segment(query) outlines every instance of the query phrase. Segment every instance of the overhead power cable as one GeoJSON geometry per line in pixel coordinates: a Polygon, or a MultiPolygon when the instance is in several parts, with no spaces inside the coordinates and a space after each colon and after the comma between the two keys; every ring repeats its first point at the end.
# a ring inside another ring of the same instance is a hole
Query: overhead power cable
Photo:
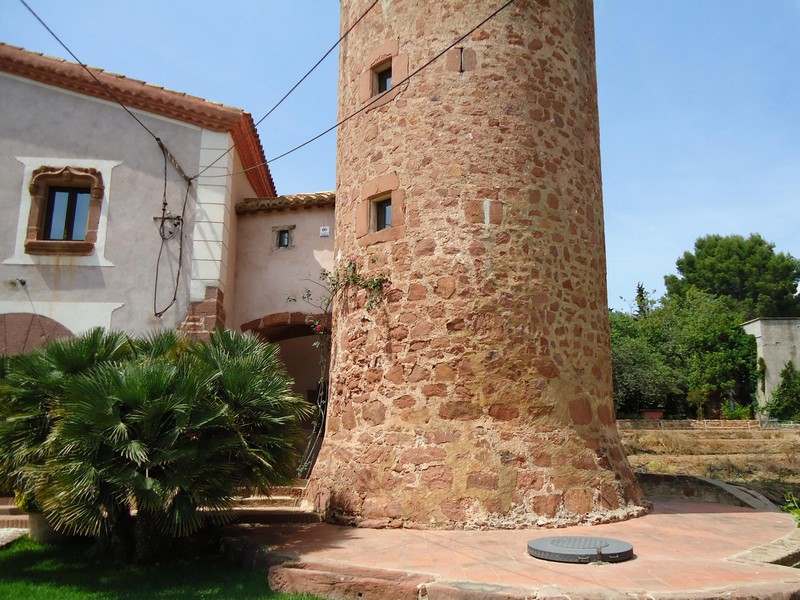
{"type": "MultiPolygon", "coordinates": [[[[245,173],[269,164],[287,156],[310,144],[351,120],[366,110],[383,96],[377,95],[370,99],[365,105],[320,133],[285,152],[263,162],[230,174],[220,175],[211,175],[206,177],[221,177],[245,173]]],[[[392,87],[398,87],[406,83],[441,57],[446,53],[496,16],[514,2],[514,0],[507,1],[472,28],[435,55],[392,87]]]]}
{"type": "Polygon", "coordinates": [[[28,4],[25,0],[20,0],[21,3],[65,50],[94,80],[104,91],[113,100],[152,137],[165,155],[175,167],[178,172],[186,181],[190,181],[184,170],[156,134],[141,121],[113,92],[107,85],[103,83],[89,67],[78,58],[75,54],[44,21],[28,4]]]}
{"type": "Polygon", "coordinates": [[[139,119],[114,93],[110,88],[101,81],[89,67],[78,58],[75,54],[44,21],[24,0],[19,0],[25,7],[82,68],[89,74],[103,91],[112,99],[152,137],[158,146],[163,156],[164,162],[164,180],[162,210],[159,227],[161,242],[155,270],[154,295],[154,304],[153,308],[155,316],[161,317],[176,303],[183,263],[183,250],[185,214],[193,178],[190,178],[174,156],[158,136],[139,119]],[[170,301],[165,308],[158,310],[156,306],[161,257],[163,253],[166,240],[164,236],[164,226],[169,214],[167,207],[167,195],[168,163],[171,163],[187,184],[180,217],[172,219],[178,221],[180,229],[180,239],[175,287],[170,301]]]}
{"type": "MultiPolygon", "coordinates": [[[[378,2],[380,0],[374,0],[372,3],[359,17],[339,38],[311,68],[286,92],[284,96],[257,121],[254,126],[258,126],[276,110],[302,83],[331,53],[335,49],[345,40],[350,33],[366,16],[378,2]]],[[[204,173],[215,164],[230,153],[236,146],[235,142],[226,151],[204,168],[196,175],[191,179],[196,179],[204,173]]],[[[261,166],[266,163],[259,164],[255,167],[261,166]]]]}

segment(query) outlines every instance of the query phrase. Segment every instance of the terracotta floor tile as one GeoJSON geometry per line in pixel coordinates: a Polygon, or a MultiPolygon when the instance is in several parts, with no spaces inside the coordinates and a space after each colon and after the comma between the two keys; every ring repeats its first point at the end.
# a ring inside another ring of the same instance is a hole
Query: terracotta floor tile
{"type": "Polygon", "coordinates": [[[784,585],[800,594],[800,570],[765,564],[734,562],[732,557],[785,536],[797,527],[790,515],[722,505],[685,502],[659,501],[650,515],[621,523],[550,530],[468,531],[379,530],[347,528],[324,524],[310,525],[276,525],[250,529],[244,536],[248,542],[258,542],[274,552],[296,556],[298,561],[328,564],[333,572],[344,565],[431,575],[438,582],[460,582],[471,585],[507,586],[531,591],[559,589],[569,593],[571,598],[581,598],[580,594],[657,594],[708,593],[711,598],[720,591],[750,585],[763,590],[767,599],[776,585],[784,585]],[[633,545],[635,558],[624,563],[596,565],[577,565],[544,561],[527,556],[527,542],[535,537],[575,535],[609,537],[627,541],[633,545]]]}

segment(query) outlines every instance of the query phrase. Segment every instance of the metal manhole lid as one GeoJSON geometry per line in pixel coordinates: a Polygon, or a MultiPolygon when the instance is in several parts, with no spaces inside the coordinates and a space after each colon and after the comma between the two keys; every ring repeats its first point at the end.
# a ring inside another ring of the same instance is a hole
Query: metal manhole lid
{"type": "Polygon", "coordinates": [[[573,563],[606,562],[619,562],[627,560],[633,557],[633,546],[626,542],[610,538],[575,536],[551,536],[532,540],[528,542],[528,554],[536,558],[552,561],[573,563]]]}

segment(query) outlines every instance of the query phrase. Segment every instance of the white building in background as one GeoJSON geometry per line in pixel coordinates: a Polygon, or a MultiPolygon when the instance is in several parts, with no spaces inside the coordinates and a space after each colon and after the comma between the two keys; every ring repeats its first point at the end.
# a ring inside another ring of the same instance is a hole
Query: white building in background
{"type": "Polygon", "coordinates": [[[800,318],[765,317],[752,320],[742,324],[745,332],[756,337],[759,370],[763,375],[758,383],[757,396],[759,406],[762,406],[771,399],[773,391],[780,383],[780,373],[788,362],[793,362],[800,370],[800,318]]]}

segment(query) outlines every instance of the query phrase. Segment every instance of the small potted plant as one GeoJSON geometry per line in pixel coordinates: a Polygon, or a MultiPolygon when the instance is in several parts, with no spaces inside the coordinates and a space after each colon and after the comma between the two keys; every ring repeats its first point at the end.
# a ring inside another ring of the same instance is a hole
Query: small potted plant
{"type": "Polygon", "coordinates": [[[654,406],[642,409],[641,411],[641,415],[644,419],[653,420],[659,420],[663,418],[665,410],[663,405],[654,405],[654,406]]]}

